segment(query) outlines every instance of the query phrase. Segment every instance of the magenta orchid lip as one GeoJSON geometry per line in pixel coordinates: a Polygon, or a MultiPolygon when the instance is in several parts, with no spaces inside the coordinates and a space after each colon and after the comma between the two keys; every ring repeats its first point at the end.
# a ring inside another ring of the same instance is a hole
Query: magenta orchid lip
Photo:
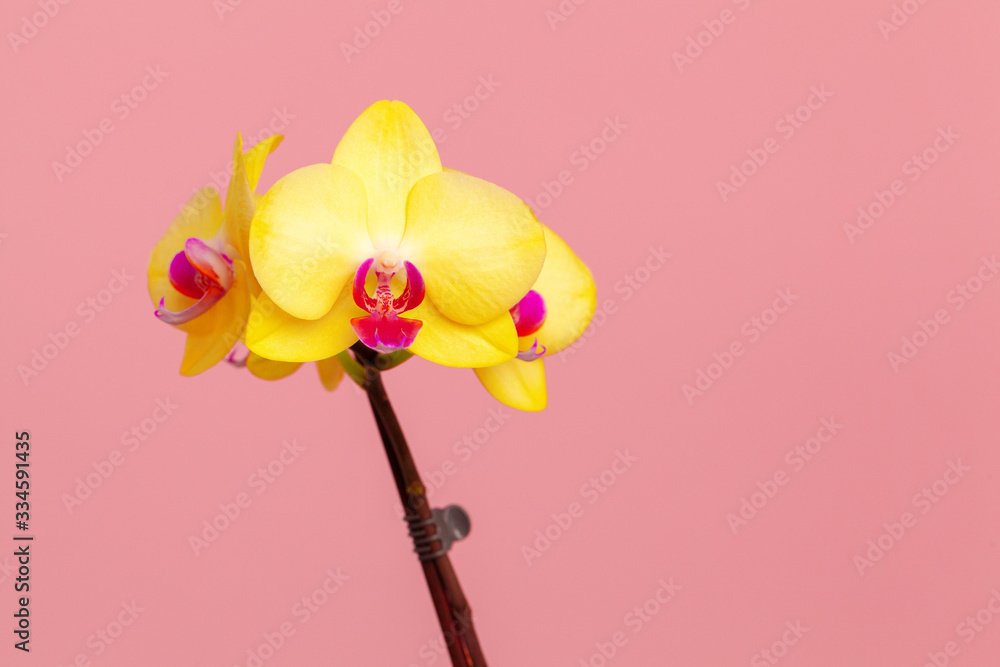
{"type": "Polygon", "coordinates": [[[200,239],[190,237],[185,243],[184,250],[176,254],[170,264],[168,276],[171,284],[176,290],[187,297],[199,299],[196,303],[181,311],[176,312],[168,310],[165,306],[165,297],[161,298],[155,314],[161,320],[173,325],[186,323],[210,310],[217,302],[221,300],[232,286],[235,279],[235,274],[232,260],[200,239]]]}
{"type": "Polygon", "coordinates": [[[413,343],[423,323],[418,320],[400,317],[402,314],[419,306],[425,296],[425,287],[423,277],[413,264],[407,261],[402,262],[406,278],[406,285],[398,298],[392,294],[391,281],[400,269],[400,262],[394,253],[385,252],[378,259],[370,258],[361,264],[356,273],[353,285],[353,296],[355,303],[370,315],[351,319],[351,324],[360,341],[369,348],[384,353],[405,349],[413,343]],[[377,281],[374,296],[368,294],[365,285],[368,274],[373,265],[377,281]]]}
{"type": "MultiPolygon", "coordinates": [[[[530,290],[510,311],[519,338],[529,336],[539,331],[544,324],[547,316],[547,308],[543,297],[534,290],[530,290]]],[[[517,358],[526,361],[534,361],[543,357],[546,352],[546,347],[542,345],[540,351],[537,336],[529,350],[518,352],[517,358]]]]}
{"type": "Polygon", "coordinates": [[[517,304],[510,309],[514,322],[518,337],[525,337],[535,333],[542,327],[547,316],[547,310],[545,302],[542,296],[534,290],[530,290],[517,304]]]}

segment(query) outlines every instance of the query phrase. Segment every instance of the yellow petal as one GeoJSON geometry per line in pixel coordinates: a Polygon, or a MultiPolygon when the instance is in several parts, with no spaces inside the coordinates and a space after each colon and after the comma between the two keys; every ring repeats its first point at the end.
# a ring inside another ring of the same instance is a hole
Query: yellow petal
{"type": "Polygon", "coordinates": [[[363,183],[351,170],[336,165],[320,164],[299,169],[285,176],[272,186],[257,207],[250,233],[250,257],[257,279],[265,292],[281,309],[298,318],[314,320],[324,316],[353,277],[358,267],[373,252],[365,226],[366,197],[363,183]]]}
{"type": "Polygon", "coordinates": [[[259,142],[245,154],[245,168],[247,177],[252,191],[256,191],[266,158],[278,147],[283,140],[283,135],[274,135],[259,142]]]}
{"type": "Polygon", "coordinates": [[[544,363],[541,359],[530,362],[514,359],[495,366],[474,369],[477,376],[485,388],[496,398],[508,406],[525,411],[540,411],[546,407],[547,398],[544,363]]]}
{"type": "Polygon", "coordinates": [[[546,306],[546,321],[536,335],[540,345],[546,346],[546,354],[553,354],[569,346],[584,332],[594,314],[596,307],[596,287],[590,271],[563,240],[546,227],[545,232],[547,252],[543,269],[533,289],[543,296],[546,306]]]}
{"type": "Polygon", "coordinates": [[[250,372],[257,377],[268,380],[276,380],[286,377],[296,371],[301,365],[301,363],[274,361],[260,356],[250,351],[247,361],[247,367],[250,372]]]}
{"type": "Polygon", "coordinates": [[[363,316],[367,314],[355,305],[348,286],[327,314],[317,320],[307,320],[296,318],[281,309],[272,300],[267,293],[262,293],[254,304],[247,328],[246,344],[254,352],[269,359],[294,362],[315,361],[332,357],[351,346],[358,339],[350,323],[350,318],[363,316]]]}
{"type": "Polygon", "coordinates": [[[369,107],[352,124],[338,145],[332,163],[351,169],[362,179],[368,193],[367,226],[374,248],[381,250],[394,250],[399,244],[405,229],[407,195],[415,183],[423,177],[441,171],[441,163],[435,144],[423,122],[406,104],[398,101],[380,101],[369,107]]]}
{"type": "Polygon", "coordinates": [[[323,386],[329,391],[334,390],[339,384],[344,374],[344,369],[336,357],[320,360],[316,362],[318,372],[323,386]]]}
{"type": "Polygon", "coordinates": [[[186,240],[192,237],[211,239],[216,235],[223,222],[222,208],[218,193],[213,187],[205,187],[197,192],[188,202],[171,223],[163,237],[157,242],[151,254],[148,270],[148,288],[153,306],[158,306],[161,298],[167,297],[166,305],[170,310],[178,311],[194,303],[194,300],[182,295],[172,288],[169,281],[169,267],[175,255],[183,251],[186,240]]]}
{"type": "MultiPolygon", "coordinates": [[[[244,156],[241,134],[237,133],[233,153],[233,172],[227,195],[224,216],[224,222],[229,242],[235,247],[241,258],[249,262],[248,248],[250,228],[256,205],[254,190],[259,179],[266,158],[281,141],[281,136],[273,136],[255,146],[244,156]]],[[[251,270],[250,277],[251,293],[256,294],[260,293],[260,287],[251,270]]]]}
{"type": "Polygon", "coordinates": [[[493,320],[513,307],[530,289],[542,269],[546,251],[543,228],[526,204],[511,193],[486,181],[456,172],[443,172],[424,178],[414,186],[408,201],[406,233],[400,249],[401,254],[415,264],[424,277],[428,297],[447,318],[465,324],[478,324],[493,320]]]}
{"type": "Polygon", "coordinates": [[[243,152],[241,136],[238,132],[234,145],[232,162],[234,166],[227,193],[224,215],[224,222],[229,242],[235,247],[240,254],[241,258],[246,259],[249,236],[249,228],[255,208],[254,193],[247,176],[243,152]]]}
{"type": "Polygon", "coordinates": [[[420,320],[424,323],[409,350],[413,353],[438,364],[455,367],[473,367],[494,365],[516,357],[518,340],[511,316],[506,312],[493,320],[479,325],[466,325],[455,322],[444,316],[426,299],[419,307],[404,314],[403,317],[420,320]]]}
{"type": "Polygon", "coordinates": [[[225,358],[237,341],[241,339],[249,314],[251,301],[246,278],[247,270],[245,264],[237,259],[234,263],[236,278],[232,287],[220,301],[204,314],[187,323],[188,335],[180,374],[191,376],[202,372],[225,358]]]}

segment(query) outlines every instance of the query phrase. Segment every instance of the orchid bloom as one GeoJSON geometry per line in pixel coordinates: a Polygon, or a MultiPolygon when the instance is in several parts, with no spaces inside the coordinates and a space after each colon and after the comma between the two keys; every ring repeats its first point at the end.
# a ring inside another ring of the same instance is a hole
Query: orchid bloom
{"type": "Polygon", "coordinates": [[[529,290],[540,274],[546,251],[544,229],[524,202],[502,188],[462,173],[444,170],[429,132],[413,111],[400,101],[382,101],[371,106],[351,125],[337,147],[331,164],[318,164],[299,169],[279,180],[260,201],[251,226],[249,250],[254,272],[263,289],[248,326],[246,341],[251,350],[270,359],[294,362],[328,358],[342,352],[358,340],[381,353],[405,349],[436,363],[459,367],[490,366],[517,357],[518,335],[509,311],[529,290]]]}
{"type": "Polygon", "coordinates": [[[596,289],[590,271],[562,239],[546,227],[545,234],[547,253],[542,271],[532,288],[510,311],[520,340],[518,358],[493,366],[475,369],[476,375],[487,390],[496,398],[508,406],[527,411],[537,411],[546,408],[547,396],[543,357],[558,352],[572,344],[585,330],[596,310],[596,289]]]}
{"type": "MultiPolygon", "coordinates": [[[[241,136],[237,134],[233,156],[233,173],[223,211],[218,192],[209,185],[191,198],[154,248],[148,270],[148,288],[159,319],[188,333],[181,369],[182,375],[195,375],[226,359],[248,367],[253,374],[266,379],[277,379],[293,372],[299,365],[272,361],[251,353],[237,359],[235,350],[240,346],[255,298],[261,290],[248,263],[249,230],[257,201],[254,191],[259,180],[266,157],[281,143],[280,134],[266,139],[244,154],[241,136]]],[[[321,381],[329,389],[335,387],[344,371],[334,358],[318,362],[321,381]]]]}

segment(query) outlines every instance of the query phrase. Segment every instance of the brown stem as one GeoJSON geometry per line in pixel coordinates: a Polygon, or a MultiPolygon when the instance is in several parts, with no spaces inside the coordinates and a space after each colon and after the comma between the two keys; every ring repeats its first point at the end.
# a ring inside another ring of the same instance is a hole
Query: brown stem
{"type": "MultiPolygon", "coordinates": [[[[428,520],[432,516],[423,485],[402,431],[384,388],[378,368],[378,353],[358,342],[351,350],[366,371],[364,384],[394,477],[398,493],[408,516],[428,520]]],[[[473,625],[472,612],[447,554],[421,562],[428,586],[451,659],[453,667],[486,667],[486,662],[473,625]]],[[[435,552],[441,548],[441,542],[433,542],[431,547],[435,552]]],[[[433,525],[426,530],[432,537],[437,531],[433,525]]]]}

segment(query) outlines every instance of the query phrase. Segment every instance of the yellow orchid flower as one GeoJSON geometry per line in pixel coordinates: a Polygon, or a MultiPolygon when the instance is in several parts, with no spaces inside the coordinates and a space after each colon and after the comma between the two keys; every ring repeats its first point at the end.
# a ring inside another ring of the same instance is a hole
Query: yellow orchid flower
{"type": "MultiPolygon", "coordinates": [[[[182,375],[196,375],[225,359],[240,365],[246,365],[254,375],[267,379],[278,379],[295,371],[299,365],[273,362],[255,355],[240,359],[234,350],[242,340],[253,302],[260,293],[260,287],[248,263],[248,251],[250,224],[257,205],[255,191],[266,158],[280,143],[283,137],[276,135],[260,142],[244,155],[241,136],[237,133],[233,156],[233,174],[229,187],[224,212],[217,190],[205,187],[191,198],[153,249],[148,270],[148,287],[158,318],[188,333],[181,369],[182,375]]],[[[335,387],[344,372],[336,358],[318,361],[321,381],[329,389],[335,387]]]]}
{"type": "Polygon", "coordinates": [[[546,408],[547,396],[543,356],[554,354],[569,346],[583,333],[594,314],[596,307],[596,288],[590,271],[562,239],[545,226],[544,230],[547,252],[543,268],[536,282],[528,293],[510,312],[520,338],[518,358],[493,366],[474,369],[477,376],[486,389],[496,398],[508,406],[527,411],[537,411],[546,408]]]}
{"type": "Polygon", "coordinates": [[[509,311],[537,280],[545,257],[545,233],[528,206],[516,196],[490,183],[462,173],[444,170],[430,134],[415,113],[401,101],[381,101],[368,108],[350,127],[336,149],[332,163],[307,166],[280,179],[261,200],[251,225],[249,251],[255,274],[263,289],[248,325],[246,343],[253,352],[270,359],[296,362],[330,358],[359,340],[382,353],[405,349],[436,363],[460,367],[489,366],[513,359],[518,354],[518,335],[509,311]]]}

